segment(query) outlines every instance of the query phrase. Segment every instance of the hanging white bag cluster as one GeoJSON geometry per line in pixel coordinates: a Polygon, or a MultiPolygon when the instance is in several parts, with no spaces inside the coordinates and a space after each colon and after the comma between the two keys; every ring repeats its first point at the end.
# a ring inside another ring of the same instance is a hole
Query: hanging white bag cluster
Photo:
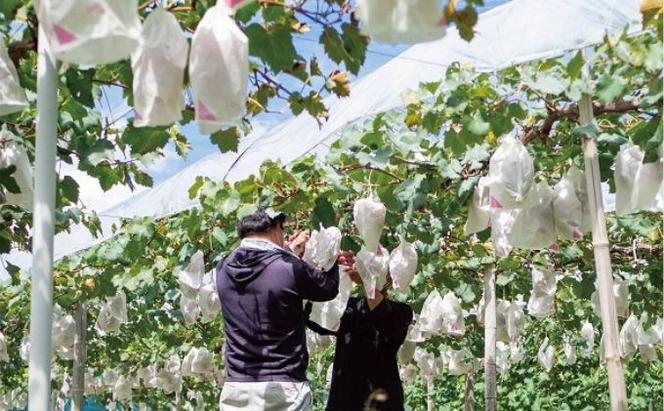
{"type": "Polygon", "coordinates": [[[356,267],[359,274],[360,274],[367,297],[371,299],[375,298],[375,292],[381,290],[385,284],[389,267],[389,254],[384,247],[379,246],[378,252],[371,252],[364,249],[360,250],[355,259],[356,267]]]}
{"type": "Polygon", "coordinates": [[[204,347],[192,347],[191,349],[182,361],[181,370],[183,376],[196,376],[207,377],[213,374],[215,370],[214,361],[214,355],[204,347]]]}
{"type": "Polygon", "coordinates": [[[554,270],[537,266],[533,266],[531,271],[533,286],[528,303],[528,314],[535,317],[542,318],[547,317],[553,314],[555,310],[555,295],[557,287],[557,283],[554,270]]]}
{"type": "Polygon", "coordinates": [[[199,291],[197,299],[198,306],[201,314],[201,321],[204,323],[208,323],[213,321],[221,311],[221,306],[216,288],[216,287],[213,277],[210,281],[204,284],[199,291]]]}
{"type": "Polygon", "coordinates": [[[177,274],[180,292],[180,310],[187,325],[195,324],[200,316],[203,323],[207,323],[213,321],[221,310],[221,306],[216,289],[216,285],[214,279],[214,275],[204,276],[205,267],[204,254],[200,250],[193,254],[188,264],[183,268],[178,270],[177,274]]]}
{"type": "Polygon", "coordinates": [[[438,0],[358,0],[356,12],[358,19],[362,22],[361,31],[376,41],[390,43],[415,43],[432,41],[441,38],[446,34],[446,23],[438,0]]]}
{"type": "Polygon", "coordinates": [[[580,334],[581,338],[585,341],[586,345],[584,352],[587,355],[591,354],[594,350],[595,332],[593,325],[589,321],[585,321],[581,329],[580,334]]]}
{"type": "Polygon", "coordinates": [[[621,215],[631,214],[640,210],[662,212],[662,185],[663,181],[662,156],[657,161],[643,164],[644,154],[638,146],[629,143],[623,147],[616,157],[614,178],[616,189],[616,214],[621,215]]]}
{"type": "Polygon", "coordinates": [[[434,289],[428,296],[425,301],[417,321],[417,331],[423,333],[424,336],[440,335],[445,334],[455,336],[463,336],[465,332],[464,315],[458,298],[450,291],[446,293],[445,298],[441,297],[437,289],[434,289]]]}
{"type": "Polygon", "coordinates": [[[164,394],[168,395],[174,392],[180,392],[182,388],[181,362],[179,357],[177,354],[173,354],[167,361],[162,369],[157,372],[154,378],[155,380],[153,385],[163,390],[164,394]]]}
{"type": "Polygon", "coordinates": [[[508,137],[502,139],[500,145],[491,157],[489,164],[489,191],[491,208],[498,209],[502,208],[511,209],[520,208],[525,200],[533,182],[534,170],[533,160],[525,147],[518,138],[508,137]]]}
{"type": "Polygon", "coordinates": [[[131,60],[133,76],[134,114],[134,125],[138,127],[149,126],[165,126],[173,123],[181,119],[181,113],[185,106],[182,87],[188,54],[188,43],[184,36],[179,24],[173,15],[161,7],[157,7],[145,20],[142,29],[140,46],[133,52],[131,60]]]}
{"type": "Polygon", "coordinates": [[[417,270],[418,255],[414,245],[408,242],[402,237],[400,237],[400,244],[390,253],[389,268],[389,272],[392,279],[395,290],[402,292],[406,292],[409,286],[412,281],[417,270]]]}
{"type": "Polygon", "coordinates": [[[116,332],[119,329],[120,325],[128,321],[127,314],[126,296],[122,290],[113,297],[109,298],[108,297],[106,302],[102,307],[99,313],[96,325],[97,330],[101,332],[108,333],[116,332]]]}
{"type": "Polygon", "coordinates": [[[465,224],[464,231],[465,236],[482,231],[488,228],[491,224],[491,212],[489,186],[487,177],[481,177],[478,182],[468,207],[468,217],[465,224]]]}
{"type": "Polygon", "coordinates": [[[302,259],[309,264],[323,271],[327,271],[331,269],[334,264],[337,260],[340,251],[342,235],[340,231],[337,227],[332,227],[324,228],[321,223],[320,230],[314,230],[305,246],[305,251],[302,259]]]}
{"type": "Polygon", "coordinates": [[[123,59],[128,58],[138,45],[140,40],[140,20],[138,14],[138,0],[37,0],[35,7],[40,24],[44,29],[50,44],[51,51],[56,58],[64,62],[82,65],[108,64],[123,59]]]}
{"type": "Polygon", "coordinates": [[[4,169],[12,166],[16,166],[16,171],[11,175],[14,179],[20,191],[19,193],[13,193],[5,190],[6,203],[20,206],[28,210],[32,210],[33,196],[33,173],[31,163],[24,148],[13,140],[9,132],[3,126],[0,130],[0,169],[4,169]]]}
{"type": "Polygon", "coordinates": [[[515,218],[510,235],[510,244],[516,248],[537,250],[544,249],[557,250],[552,202],[555,195],[546,182],[540,182],[531,189],[524,203],[524,206],[515,218]]]}
{"type": "Polygon", "coordinates": [[[657,345],[661,345],[661,331],[656,324],[649,327],[645,326],[648,321],[648,314],[644,311],[638,320],[634,314],[630,315],[623,325],[620,332],[620,346],[621,356],[626,359],[630,357],[634,352],[639,351],[643,362],[655,361],[657,358],[655,347],[657,345]]]}
{"type": "Polygon", "coordinates": [[[358,229],[360,236],[364,242],[364,249],[374,252],[378,248],[381,235],[385,223],[386,207],[380,202],[370,197],[356,201],[353,210],[353,216],[355,224],[358,229]]]}
{"type": "Polygon", "coordinates": [[[448,373],[454,376],[465,375],[473,369],[473,363],[472,354],[465,348],[459,350],[449,350],[445,352],[448,364],[448,373]]]}
{"type": "Polygon", "coordinates": [[[24,91],[21,87],[16,69],[13,63],[9,57],[8,52],[3,39],[0,38],[0,117],[22,111],[28,106],[24,91]]]}
{"type": "Polygon", "coordinates": [[[197,27],[192,39],[189,67],[189,75],[193,93],[196,120],[202,134],[211,134],[225,127],[239,124],[244,114],[247,96],[248,60],[248,40],[230,15],[234,12],[221,0],[207,11],[197,27]]]}

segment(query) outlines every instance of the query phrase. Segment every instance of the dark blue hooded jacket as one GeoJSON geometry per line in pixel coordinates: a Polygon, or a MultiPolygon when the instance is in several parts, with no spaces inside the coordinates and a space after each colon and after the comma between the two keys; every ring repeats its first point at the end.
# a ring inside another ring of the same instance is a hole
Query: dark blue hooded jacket
{"type": "Polygon", "coordinates": [[[226,346],[224,355],[227,381],[240,382],[275,381],[306,381],[306,369],[308,361],[305,333],[305,316],[303,312],[303,300],[327,301],[337,297],[339,281],[339,273],[337,263],[326,273],[310,266],[295,256],[282,251],[240,247],[219,263],[216,270],[216,283],[222,309],[226,346]]]}

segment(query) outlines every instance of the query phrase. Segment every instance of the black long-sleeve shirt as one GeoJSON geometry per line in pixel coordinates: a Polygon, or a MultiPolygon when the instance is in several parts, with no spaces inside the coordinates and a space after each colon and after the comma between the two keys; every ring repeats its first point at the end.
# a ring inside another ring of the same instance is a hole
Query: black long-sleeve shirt
{"type": "Polygon", "coordinates": [[[218,264],[216,272],[217,291],[221,302],[226,345],[224,356],[228,381],[239,382],[275,381],[305,381],[308,358],[304,325],[303,300],[324,301],[333,299],[338,293],[339,275],[336,263],[327,273],[318,270],[294,256],[284,252],[240,247],[218,264]]]}
{"type": "Polygon", "coordinates": [[[404,411],[403,391],[397,364],[397,351],[404,340],[413,317],[412,309],[408,305],[385,299],[371,311],[365,298],[351,298],[341,319],[337,337],[330,392],[326,411],[364,411],[366,404],[370,405],[372,410],[404,411]]]}

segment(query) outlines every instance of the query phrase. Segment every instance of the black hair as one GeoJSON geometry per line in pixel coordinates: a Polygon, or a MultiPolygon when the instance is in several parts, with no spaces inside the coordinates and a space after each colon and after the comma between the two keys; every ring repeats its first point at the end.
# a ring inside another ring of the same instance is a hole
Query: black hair
{"type": "Polygon", "coordinates": [[[277,226],[281,226],[283,229],[283,225],[285,218],[282,214],[273,219],[263,210],[259,210],[252,214],[243,217],[238,223],[238,236],[242,239],[252,233],[257,234],[261,234],[269,232],[272,229],[277,226]]]}

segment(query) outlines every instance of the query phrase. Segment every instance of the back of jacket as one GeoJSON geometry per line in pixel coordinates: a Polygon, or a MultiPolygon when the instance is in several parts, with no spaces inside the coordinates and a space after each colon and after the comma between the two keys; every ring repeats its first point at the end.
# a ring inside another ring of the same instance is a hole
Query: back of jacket
{"type": "Polygon", "coordinates": [[[298,258],[285,252],[240,247],[218,264],[216,272],[217,291],[221,302],[226,346],[224,355],[228,381],[241,382],[272,381],[305,381],[308,358],[304,326],[303,300],[324,301],[333,299],[338,292],[338,268],[337,264],[328,272],[323,272],[308,265],[298,258]]]}

